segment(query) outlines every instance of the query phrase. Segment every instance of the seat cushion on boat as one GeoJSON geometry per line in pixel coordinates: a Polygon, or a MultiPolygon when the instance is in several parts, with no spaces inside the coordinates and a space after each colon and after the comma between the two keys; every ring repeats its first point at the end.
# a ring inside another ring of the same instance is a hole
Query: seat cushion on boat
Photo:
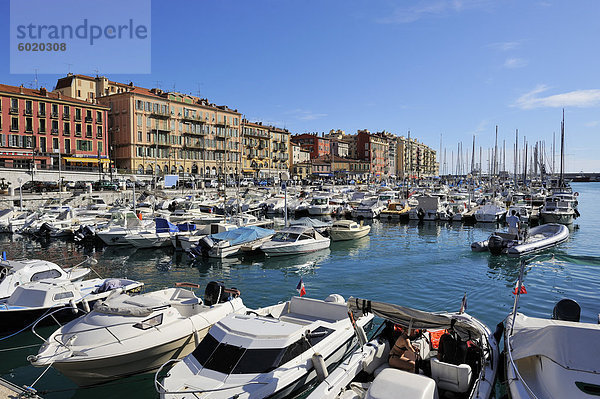
{"type": "Polygon", "coordinates": [[[414,399],[437,399],[437,392],[435,383],[431,378],[424,376],[388,367],[379,374],[372,383],[366,395],[365,399],[409,398],[414,399]]]}
{"type": "Polygon", "coordinates": [[[340,303],[326,302],[314,299],[299,297],[296,296],[291,298],[288,313],[283,315],[291,318],[295,318],[308,321],[321,320],[332,322],[348,318],[347,308],[345,303],[340,303]]]}
{"type": "Polygon", "coordinates": [[[383,342],[378,342],[368,343],[375,348],[374,349],[367,358],[363,359],[363,368],[365,372],[369,374],[373,374],[381,365],[387,366],[390,347],[390,343],[386,340],[383,342]]]}
{"type": "Polygon", "coordinates": [[[431,375],[440,389],[458,393],[463,393],[468,390],[472,375],[472,371],[470,366],[466,364],[455,365],[439,361],[437,358],[430,358],[431,371],[431,375]]]}

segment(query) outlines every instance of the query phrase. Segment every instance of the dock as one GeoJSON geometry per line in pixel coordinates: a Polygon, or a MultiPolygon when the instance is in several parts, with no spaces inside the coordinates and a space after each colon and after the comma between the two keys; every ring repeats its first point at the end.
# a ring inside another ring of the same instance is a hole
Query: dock
{"type": "Polygon", "coordinates": [[[0,398],[13,399],[22,398],[26,398],[41,399],[41,397],[34,393],[16,385],[0,377],[0,398]]]}

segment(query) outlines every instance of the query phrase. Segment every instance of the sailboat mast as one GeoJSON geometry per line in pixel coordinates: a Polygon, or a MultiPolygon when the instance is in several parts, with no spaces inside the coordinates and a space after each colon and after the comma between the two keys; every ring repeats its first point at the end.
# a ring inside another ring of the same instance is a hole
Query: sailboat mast
{"type": "Polygon", "coordinates": [[[564,184],[564,108],[563,111],[563,116],[561,124],[561,148],[560,169],[560,178],[559,183],[560,181],[560,186],[561,188],[564,184]]]}

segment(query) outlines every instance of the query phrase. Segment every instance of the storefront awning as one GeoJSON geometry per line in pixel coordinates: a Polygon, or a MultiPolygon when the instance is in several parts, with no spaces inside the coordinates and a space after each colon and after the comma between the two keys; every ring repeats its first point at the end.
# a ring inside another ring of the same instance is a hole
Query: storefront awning
{"type": "MultiPolygon", "coordinates": [[[[98,158],[93,158],[73,157],[63,157],[62,159],[69,162],[93,163],[97,164],[99,162],[98,158]]],[[[107,158],[101,158],[100,160],[103,164],[107,164],[111,161],[107,158]]]]}

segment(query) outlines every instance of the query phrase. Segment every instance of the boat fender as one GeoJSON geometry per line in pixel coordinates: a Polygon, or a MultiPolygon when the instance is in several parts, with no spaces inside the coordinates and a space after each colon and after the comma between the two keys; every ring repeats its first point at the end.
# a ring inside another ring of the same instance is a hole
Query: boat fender
{"type": "Polygon", "coordinates": [[[199,334],[197,330],[195,330],[194,333],[194,337],[195,347],[197,347],[198,346],[200,342],[200,338],[199,334]]]}
{"type": "Polygon", "coordinates": [[[74,300],[72,299],[70,300],[69,301],[69,305],[71,309],[73,314],[76,314],[78,311],[78,309],[76,305],[74,300]]]}
{"type": "Polygon", "coordinates": [[[87,300],[83,299],[82,302],[82,306],[85,312],[89,313],[90,312],[90,308],[89,304],[87,300]]]}
{"type": "Polygon", "coordinates": [[[312,358],[313,366],[316,372],[318,381],[324,381],[328,376],[328,372],[323,356],[319,353],[313,353],[312,358]]]}

